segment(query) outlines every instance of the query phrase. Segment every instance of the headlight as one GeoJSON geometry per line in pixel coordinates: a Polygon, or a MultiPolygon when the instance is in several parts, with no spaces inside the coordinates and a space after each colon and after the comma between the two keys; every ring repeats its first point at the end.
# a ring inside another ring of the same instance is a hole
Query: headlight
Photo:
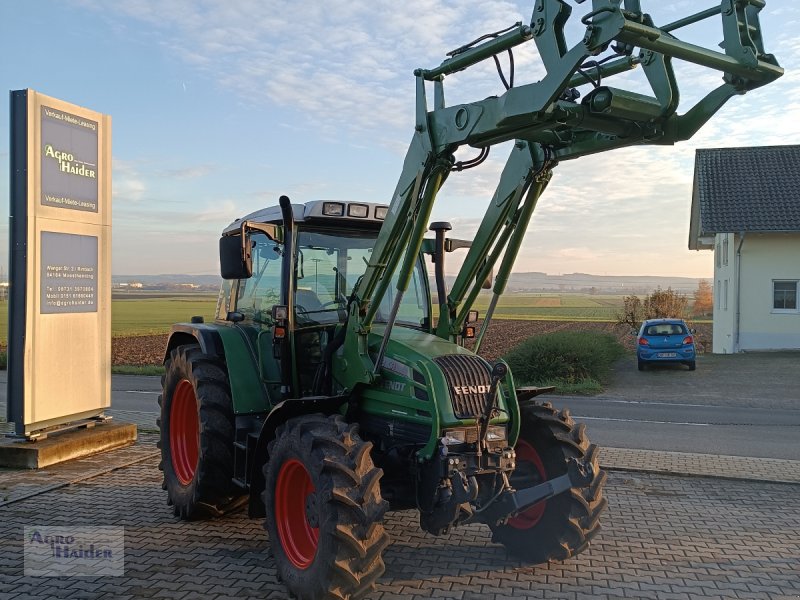
{"type": "Polygon", "coordinates": [[[344,204],[335,202],[323,202],[322,213],[325,216],[344,216],[344,204]]]}
{"type": "Polygon", "coordinates": [[[368,217],[369,208],[367,205],[357,204],[348,204],[348,216],[360,218],[364,218],[368,217]]]}
{"type": "Polygon", "coordinates": [[[486,437],[487,441],[492,442],[501,441],[506,440],[506,430],[505,426],[489,426],[487,429],[487,433],[486,437]]]}
{"type": "Polygon", "coordinates": [[[441,440],[444,445],[452,445],[461,444],[465,443],[466,439],[466,430],[447,430],[443,432],[441,440]]]}

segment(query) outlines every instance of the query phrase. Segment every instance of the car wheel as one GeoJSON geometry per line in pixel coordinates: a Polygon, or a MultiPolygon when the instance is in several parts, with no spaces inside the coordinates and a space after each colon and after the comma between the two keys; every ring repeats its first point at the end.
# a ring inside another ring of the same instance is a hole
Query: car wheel
{"type": "Polygon", "coordinates": [[[693,360],[689,362],[688,361],[687,365],[690,371],[692,371],[696,370],[696,361],[693,360]]]}
{"type": "Polygon", "coordinates": [[[638,359],[637,362],[638,370],[640,371],[644,371],[645,369],[645,362],[640,359],[638,359]]]}

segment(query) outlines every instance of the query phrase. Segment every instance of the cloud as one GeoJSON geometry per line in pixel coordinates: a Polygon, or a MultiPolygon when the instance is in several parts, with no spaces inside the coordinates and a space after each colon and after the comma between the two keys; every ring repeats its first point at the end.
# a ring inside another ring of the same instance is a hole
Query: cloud
{"type": "Polygon", "coordinates": [[[238,208],[235,202],[230,199],[226,199],[219,202],[209,203],[203,209],[188,217],[190,222],[205,223],[212,223],[215,229],[219,229],[219,224],[234,221],[233,215],[238,214],[238,208]]]}
{"type": "Polygon", "coordinates": [[[147,189],[144,179],[139,173],[136,161],[130,161],[114,158],[112,162],[112,198],[116,201],[126,203],[139,203],[145,196],[147,189]]]}
{"type": "MultiPolygon", "coordinates": [[[[270,111],[279,127],[298,137],[335,142],[343,148],[380,146],[401,157],[406,150],[414,117],[414,68],[438,66],[447,51],[481,35],[529,19],[532,2],[493,0],[411,0],[407,2],[334,0],[325,3],[252,0],[194,2],[190,0],[131,0],[115,3],[80,0],[112,21],[133,20],[147,25],[147,35],[168,54],[238,98],[238,102],[270,111]]],[[[709,269],[711,259],[686,250],[695,149],[705,147],[798,143],[800,139],[800,39],[795,34],[800,17],[797,3],[770,1],[760,17],[767,47],[787,70],[777,82],[730,100],[691,141],[673,147],[641,146],[560,163],[534,214],[519,262],[520,269],[552,271],[617,269],[652,270],[709,269]]],[[[508,148],[494,148],[489,159],[479,168],[451,175],[434,209],[434,218],[454,223],[453,236],[472,237],[502,172],[508,148]]],[[[447,103],[469,102],[503,92],[492,61],[446,78],[447,103]]],[[[721,73],[675,60],[683,112],[721,83],[721,73]]],[[[141,166],[115,163],[115,196],[137,202],[157,187],[140,173],[141,166]]],[[[515,51],[517,85],[541,79],[545,72],[532,42],[515,51]]],[[[295,196],[336,196],[343,183],[312,175],[300,182],[280,181],[295,196]]],[[[256,189],[218,211],[239,215],[274,202],[286,189],[256,189]]],[[[646,4],[657,23],[668,23],[695,10],[694,1],[646,4]]],[[[177,165],[155,172],[153,176],[183,180],[211,175],[209,165],[177,165]]],[[[681,30],[681,38],[714,49],[723,36],[717,20],[714,28],[681,30]]],[[[606,84],[651,94],[642,68],[605,80],[606,84]]],[[[571,45],[584,35],[576,17],[591,9],[588,3],[576,7],[566,35],[571,45]]],[[[380,185],[363,173],[374,167],[367,163],[352,175],[360,177],[359,192],[380,185]]],[[[209,223],[216,212],[210,206],[191,217],[197,226],[209,223]]],[[[159,212],[160,218],[146,218],[155,227],[162,227],[169,213],[159,212]]],[[[475,149],[464,149],[458,157],[469,158],[475,149]]]]}
{"type": "MultiPolygon", "coordinates": [[[[427,0],[357,2],[334,0],[323,4],[248,0],[197,3],[186,0],[135,0],[110,4],[96,0],[80,0],[83,6],[104,12],[109,19],[133,19],[147,24],[151,34],[167,52],[239,95],[243,102],[286,108],[302,114],[308,127],[316,130],[360,132],[382,130],[411,130],[414,106],[414,68],[435,66],[445,58],[445,52],[485,33],[527,18],[528,6],[522,14],[513,2],[498,0],[466,0],[458,3],[427,0]]],[[[473,92],[498,91],[499,82],[494,74],[491,89],[485,85],[479,91],[467,77],[461,81],[473,92]]],[[[521,56],[519,61],[522,66],[531,58],[521,56]]]]}
{"type": "Polygon", "coordinates": [[[180,168],[167,169],[158,172],[158,176],[170,179],[175,179],[184,180],[201,178],[215,171],[213,165],[207,164],[193,166],[180,168]]]}

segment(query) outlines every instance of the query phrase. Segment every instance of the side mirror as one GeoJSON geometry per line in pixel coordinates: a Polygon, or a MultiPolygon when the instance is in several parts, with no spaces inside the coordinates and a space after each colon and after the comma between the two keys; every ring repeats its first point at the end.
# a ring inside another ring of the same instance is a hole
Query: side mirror
{"type": "Polygon", "coordinates": [[[220,237],[219,247],[220,261],[220,269],[222,278],[231,280],[240,279],[246,279],[252,277],[252,258],[249,235],[229,235],[220,237]]]}

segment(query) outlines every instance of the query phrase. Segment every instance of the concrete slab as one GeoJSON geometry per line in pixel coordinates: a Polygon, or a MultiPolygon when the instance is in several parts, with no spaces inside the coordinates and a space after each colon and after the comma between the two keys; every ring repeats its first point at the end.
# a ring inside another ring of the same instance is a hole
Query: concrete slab
{"type": "Polygon", "coordinates": [[[38,469],[58,463],[99,453],[133,444],[137,438],[137,428],[135,423],[108,422],[99,424],[91,428],[70,430],[59,433],[51,433],[46,439],[33,442],[11,438],[0,438],[0,467],[6,467],[28,469],[38,469]]]}

